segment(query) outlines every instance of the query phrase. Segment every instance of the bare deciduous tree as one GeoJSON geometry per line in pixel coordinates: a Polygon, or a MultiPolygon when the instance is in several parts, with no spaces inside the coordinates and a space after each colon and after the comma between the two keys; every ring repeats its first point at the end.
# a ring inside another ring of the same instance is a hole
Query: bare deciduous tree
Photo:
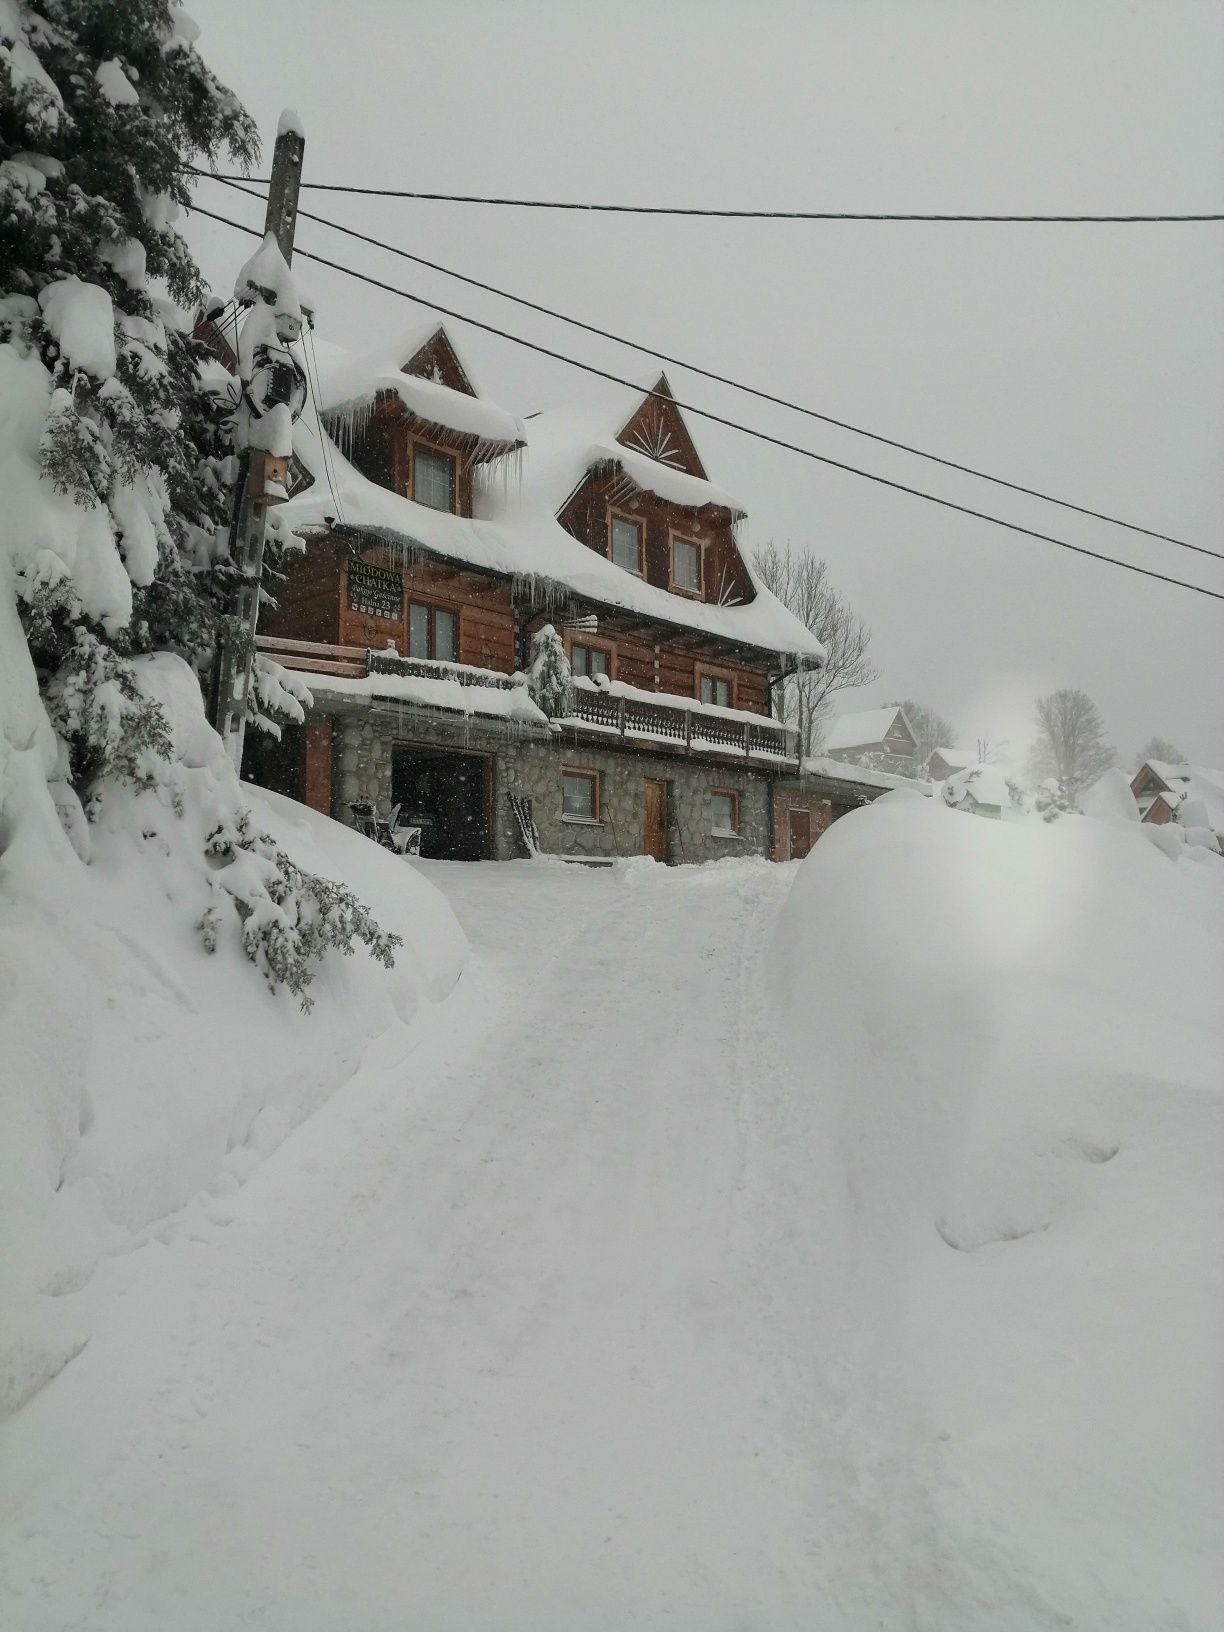
{"type": "Polygon", "coordinates": [[[1030,755],[1030,772],[1039,779],[1056,777],[1072,807],[1077,807],[1080,795],[1117,761],[1117,754],[1107,740],[1104,722],[1095,704],[1082,690],[1063,689],[1036,700],[1037,739],[1030,755]]]}
{"type": "Polygon", "coordinates": [[[878,671],[867,655],[871,632],[829,583],[825,561],[794,549],[789,542],[781,549],[771,540],[754,553],[754,565],[764,584],[819,638],[827,653],[825,666],[819,671],[786,680],[775,695],[779,716],[798,727],[804,755],[812,754],[821,738],[832,695],[844,689],[866,685],[878,678],[878,671]]]}
{"type": "Polygon", "coordinates": [[[1180,750],[1167,739],[1156,736],[1152,736],[1140,751],[1135,768],[1151,760],[1155,760],[1169,764],[1186,764],[1185,757],[1180,750]]]}
{"type": "Polygon", "coordinates": [[[915,759],[919,766],[923,766],[936,747],[955,747],[957,742],[958,728],[935,710],[913,700],[906,700],[900,704],[917,739],[915,759]]]}

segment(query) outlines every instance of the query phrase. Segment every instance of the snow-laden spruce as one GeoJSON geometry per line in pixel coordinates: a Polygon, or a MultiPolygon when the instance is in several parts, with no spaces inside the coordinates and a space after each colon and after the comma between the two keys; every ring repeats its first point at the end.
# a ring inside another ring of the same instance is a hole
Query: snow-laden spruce
{"type": "MultiPolygon", "coordinates": [[[[199,684],[173,685],[175,717],[167,716],[165,690],[147,686],[151,654],[173,654],[185,673],[205,674],[229,621],[235,575],[227,546],[236,472],[233,381],[212,364],[183,314],[205,296],[198,269],[174,222],[189,198],[187,163],[227,156],[244,167],[258,155],[255,127],[194,49],[195,25],[164,0],[127,0],[121,5],[4,0],[0,10],[0,99],[8,152],[0,173],[0,492],[0,885],[36,879],[35,854],[57,867],[90,862],[95,826],[108,803],[150,793],[181,816],[196,787],[185,784],[173,740],[204,729],[199,684]]],[[[197,917],[206,950],[231,940],[275,983],[303,996],[316,962],[330,946],[349,952],[356,940],[385,960],[395,944],[347,892],[311,877],[250,822],[235,777],[211,761],[208,824],[183,898],[211,890],[197,917]]],[[[300,682],[261,658],[249,693],[248,716],[264,729],[303,719],[309,696],[300,682]]],[[[298,542],[271,517],[268,567],[298,542]]],[[[287,442],[288,427],[269,423],[264,436],[287,442]]],[[[242,274],[258,284],[258,256],[242,274]]],[[[258,340],[258,311],[243,340],[258,340]]]]}

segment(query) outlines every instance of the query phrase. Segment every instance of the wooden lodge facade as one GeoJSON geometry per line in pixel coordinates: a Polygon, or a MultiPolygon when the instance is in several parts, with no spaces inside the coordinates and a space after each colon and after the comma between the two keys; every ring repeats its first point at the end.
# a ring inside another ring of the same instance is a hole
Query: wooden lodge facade
{"type": "Polygon", "coordinates": [[[794,731],[771,715],[779,679],[824,657],[813,636],[755,581],[735,538],[742,510],[710,481],[665,379],[609,405],[520,421],[479,397],[446,331],[436,324],[378,355],[321,366],[323,423],[298,427],[294,494],[282,514],[307,543],[260,619],[258,646],[268,658],[301,672],[315,699],[304,725],[287,728],[279,744],[249,733],[247,775],[349,823],[366,807],[420,830],[422,854],[454,859],[509,858],[540,851],[592,862],[641,853],[674,863],[753,853],[784,858],[804,854],[834,815],[880,791],[801,776],[794,731]],[[549,623],[561,634],[573,676],[571,693],[550,718],[535,702],[526,679],[536,635],[549,623]]]}

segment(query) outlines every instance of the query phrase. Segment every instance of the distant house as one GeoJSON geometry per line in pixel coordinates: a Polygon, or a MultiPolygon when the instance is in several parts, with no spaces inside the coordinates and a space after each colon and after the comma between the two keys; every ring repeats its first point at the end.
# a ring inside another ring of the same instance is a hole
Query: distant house
{"type": "Polygon", "coordinates": [[[994,766],[978,764],[968,769],[955,772],[944,781],[942,795],[944,802],[957,809],[991,819],[1000,820],[1012,807],[1012,799],[1004,774],[994,766]]]}
{"type": "Polygon", "coordinates": [[[1183,827],[1211,830],[1219,847],[1224,847],[1224,771],[1183,764],[1178,765],[1150,759],[1140,766],[1130,785],[1139,809],[1141,822],[1158,825],[1174,822],[1183,827]]]}
{"type": "Polygon", "coordinates": [[[980,757],[975,750],[949,747],[940,747],[933,750],[926,761],[925,769],[932,780],[942,782],[955,773],[971,769],[979,763],[980,757]]]}
{"type": "Polygon", "coordinates": [[[829,723],[823,745],[824,754],[833,759],[849,762],[875,757],[883,767],[894,761],[912,762],[917,751],[917,738],[902,708],[893,706],[835,716],[829,723]]]}

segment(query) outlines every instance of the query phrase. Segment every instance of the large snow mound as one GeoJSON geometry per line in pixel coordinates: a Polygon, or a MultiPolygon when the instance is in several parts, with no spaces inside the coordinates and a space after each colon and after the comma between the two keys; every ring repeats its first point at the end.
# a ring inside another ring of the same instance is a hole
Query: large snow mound
{"type": "Polygon", "coordinates": [[[159,694],[174,724],[175,764],[185,781],[186,811],[178,816],[152,793],[117,799],[92,831],[92,864],[82,865],[64,843],[52,861],[28,850],[24,877],[0,867],[0,1305],[0,1417],[26,1400],[79,1350],[91,1333],[70,1299],[109,1254],[124,1253],[173,1227],[194,1229],[223,1222],[228,1199],[256,1162],[354,1075],[366,1051],[451,990],[464,964],[467,943],[446,901],[412,866],[326,817],[250,787],[242,791],[256,821],[300,867],[347,884],[403,942],[389,971],[360,948],[349,959],[330,953],[311,984],[314,1011],[304,1015],[288,990],[272,991],[232,943],[207,956],[195,924],[208,899],[202,841],[220,741],[204,722],[195,679],[176,658],[145,659],[145,685],[159,694]],[[183,680],[195,692],[190,706],[174,707],[174,690],[183,680]]]}
{"type": "Polygon", "coordinates": [[[874,1525],[872,1604],[892,1607],[876,1624],[963,1628],[1218,1628],[1224,1603],[1219,1537],[1224,1531],[1224,1305],[1220,1287],[1224,1137],[1224,870],[1169,862],[1137,832],[1078,817],[1030,827],[965,818],[940,803],[889,798],[834,825],[799,871],[770,954],[779,1025],[809,1095],[803,1114],[828,1220],[812,1250],[837,1269],[820,1293],[838,1312],[857,1400],[858,1487],[868,1486],[874,1525]]]}

